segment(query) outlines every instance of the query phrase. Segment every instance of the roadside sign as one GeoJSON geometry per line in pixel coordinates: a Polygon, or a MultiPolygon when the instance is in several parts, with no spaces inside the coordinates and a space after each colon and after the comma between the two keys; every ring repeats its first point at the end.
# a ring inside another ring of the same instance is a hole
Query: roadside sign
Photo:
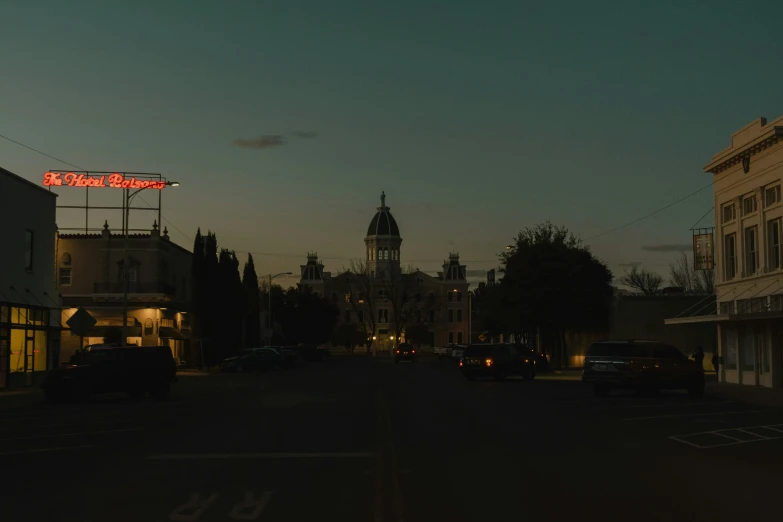
{"type": "Polygon", "coordinates": [[[87,336],[88,331],[97,323],[97,320],[88,312],[84,309],[80,307],[71,317],[66,323],[68,325],[72,332],[81,337],[87,336]]]}
{"type": "Polygon", "coordinates": [[[487,337],[487,336],[482,333],[478,337],[479,340],[483,342],[486,341],[487,337]]]}

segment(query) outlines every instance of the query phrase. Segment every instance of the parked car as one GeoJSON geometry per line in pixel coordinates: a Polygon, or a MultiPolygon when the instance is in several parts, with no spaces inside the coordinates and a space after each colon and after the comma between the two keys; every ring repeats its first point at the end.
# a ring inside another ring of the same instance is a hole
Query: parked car
{"type": "Polygon", "coordinates": [[[695,361],[691,360],[675,347],[658,341],[636,340],[607,340],[595,342],[588,350],[583,365],[583,382],[591,384],[596,395],[604,395],[614,388],[632,389],[638,391],[655,391],[661,389],[684,389],[693,395],[702,395],[704,390],[704,369],[695,361]]]}
{"type": "Polygon", "coordinates": [[[321,349],[314,345],[299,345],[297,346],[291,346],[286,348],[296,352],[306,362],[321,362],[330,357],[332,353],[327,349],[321,349]]]}
{"type": "Polygon", "coordinates": [[[395,351],[395,364],[402,360],[405,361],[415,362],[416,358],[416,353],[417,351],[413,345],[407,343],[403,343],[398,345],[395,351]]]}
{"type": "Polygon", "coordinates": [[[242,355],[225,359],[221,365],[221,371],[229,373],[239,373],[265,371],[276,371],[285,368],[288,364],[283,356],[278,349],[270,347],[265,347],[261,348],[249,349],[243,351],[242,355]]]}
{"type": "Polygon", "coordinates": [[[51,402],[58,402],[75,398],[85,398],[93,394],[124,392],[135,398],[141,398],[148,393],[154,398],[160,400],[166,399],[170,393],[170,385],[176,381],[176,363],[168,346],[101,346],[77,353],[68,365],[50,370],[42,384],[47,400],[51,402]]]}
{"type": "Polygon", "coordinates": [[[536,364],[535,359],[526,346],[520,346],[512,344],[474,344],[467,347],[459,364],[465,378],[471,380],[480,377],[492,377],[498,380],[504,380],[510,376],[521,376],[527,380],[535,379],[536,372],[536,364]]]}

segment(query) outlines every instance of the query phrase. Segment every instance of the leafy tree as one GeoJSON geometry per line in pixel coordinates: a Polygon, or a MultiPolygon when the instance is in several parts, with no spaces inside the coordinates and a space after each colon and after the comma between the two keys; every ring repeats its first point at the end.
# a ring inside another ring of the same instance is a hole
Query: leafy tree
{"type": "Polygon", "coordinates": [[[364,333],[358,323],[351,322],[349,323],[342,323],[338,325],[334,337],[334,341],[338,344],[343,344],[349,353],[353,353],[354,346],[365,344],[366,338],[364,333]]]}
{"type": "Polygon", "coordinates": [[[709,295],[715,292],[714,270],[695,270],[690,257],[683,251],[680,258],[674,263],[670,264],[670,283],[674,286],[681,287],[685,292],[690,294],[709,295]]]}
{"type": "Polygon", "coordinates": [[[625,270],[625,275],[620,279],[620,283],[624,285],[637,290],[644,294],[649,296],[659,294],[663,280],[662,276],[652,271],[646,269],[633,266],[630,271],[625,270]]]}
{"type": "Polygon", "coordinates": [[[331,339],[337,323],[339,311],[337,307],[316,293],[308,285],[301,288],[290,288],[284,293],[282,310],[278,316],[281,329],[289,344],[303,343],[310,344],[321,344],[331,339]]]}
{"type": "Polygon", "coordinates": [[[497,284],[491,286],[481,281],[472,292],[472,306],[473,312],[480,325],[479,327],[480,331],[488,331],[492,337],[505,332],[508,319],[506,316],[506,309],[503,307],[502,298],[501,286],[497,284]]]}
{"type": "Polygon", "coordinates": [[[248,254],[248,259],[244,266],[243,273],[242,282],[245,306],[244,331],[245,333],[243,346],[246,347],[260,346],[261,340],[260,309],[260,293],[258,279],[254,265],[252,254],[248,254]]]}
{"type": "Polygon", "coordinates": [[[542,333],[547,342],[540,349],[547,351],[547,347],[554,348],[553,359],[560,364],[566,363],[565,342],[565,333],[570,330],[583,331],[600,331],[608,326],[611,314],[612,275],[607,266],[595,258],[579,239],[563,227],[557,227],[548,222],[520,231],[511,249],[500,254],[503,278],[500,282],[502,307],[507,311],[504,318],[507,328],[517,339],[542,333]]]}
{"type": "Polygon", "coordinates": [[[419,287],[417,275],[419,271],[412,267],[398,271],[393,269],[378,280],[378,289],[382,291],[383,298],[390,307],[390,326],[395,340],[399,340],[401,335],[413,318],[415,302],[413,298],[419,287]]]}

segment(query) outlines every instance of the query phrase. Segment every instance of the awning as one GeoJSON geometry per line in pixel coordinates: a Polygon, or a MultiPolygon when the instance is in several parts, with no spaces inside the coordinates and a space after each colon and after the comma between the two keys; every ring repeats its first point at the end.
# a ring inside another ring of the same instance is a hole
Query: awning
{"type": "Polygon", "coordinates": [[[783,319],[783,311],[767,311],[763,312],[736,314],[715,314],[696,316],[681,317],[668,319],[664,319],[664,324],[669,325],[697,323],[714,323],[728,321],[734,322],[741,321],[776,319],[783,319]]]}
{"type": "Polygon", "coordinates": [[[160,327],[159,332],[159,338],[176,339],[180,339],[182,340],[189,338],[180,331],[175,328],[169,327],[160,327]]]}
{"type": "Polygon", "coordinates": [[[730,320],[730,316],[723,314],[718,315],[714,314],[708,315],[679,317],[664,319],[664,324],[667,325],[689,324],[698,323],[715,323],[730,320]]]}

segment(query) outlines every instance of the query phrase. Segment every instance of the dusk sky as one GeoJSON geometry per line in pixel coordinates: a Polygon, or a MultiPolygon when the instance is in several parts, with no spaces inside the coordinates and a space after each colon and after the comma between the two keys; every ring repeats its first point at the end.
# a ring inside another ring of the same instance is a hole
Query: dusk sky
{"type": "MultiPolygon", "coordinates": [[[[646,8],[621,2],[419,1],[173,1],[95,2],[42,0],[2,2],[0,134],[90,170],[159,172],[182,186],[164,191],[164,223],[174,241],[190,249],[196,228],[215,230],[221,247],[254,253],[258,273],[298,271],[308,251],[317,251],[332,272],[364,255],[363,239],[383,190],[403,235],[402,262],[434,272],[451,251],[458,251],[470,270],[487,270],[520,229],[549,219],[588,239],[656,210],[711,183],[702,169],[714,154],[729,145],[731,134],[762,115],[771,120],[783,114],[783,69],[777,44],[783,7],[775,3],[701,2],[646,2],[646,8]]],[[[712,190],[708,189],[638,224],[586,241],[619,278],[623,263],[641,262],[665,274],[677,251],[660,245],[689,245],[692,225],[712,207],[712,190]]],[[[69,167],[0,138],[0,166],[38,183],[46,170],[69,167]]],[[[96,212],[91,226],[120,229],[120,212],[105,216],[96,212]]],[[[59,227],[79,226],[84,219],[71,211],[59,212],[59,227]]],[[[83,191],[62,189],[59,203],[72,204],[83,198],[83,191]]],[[[132,213],[131,227],[150,227],[152,214],[132,213]]],[[[120,193],[105,193],[120,204],[120,193]]],[[[700,223],[710,227],[711,213],[700,223]]]]}

